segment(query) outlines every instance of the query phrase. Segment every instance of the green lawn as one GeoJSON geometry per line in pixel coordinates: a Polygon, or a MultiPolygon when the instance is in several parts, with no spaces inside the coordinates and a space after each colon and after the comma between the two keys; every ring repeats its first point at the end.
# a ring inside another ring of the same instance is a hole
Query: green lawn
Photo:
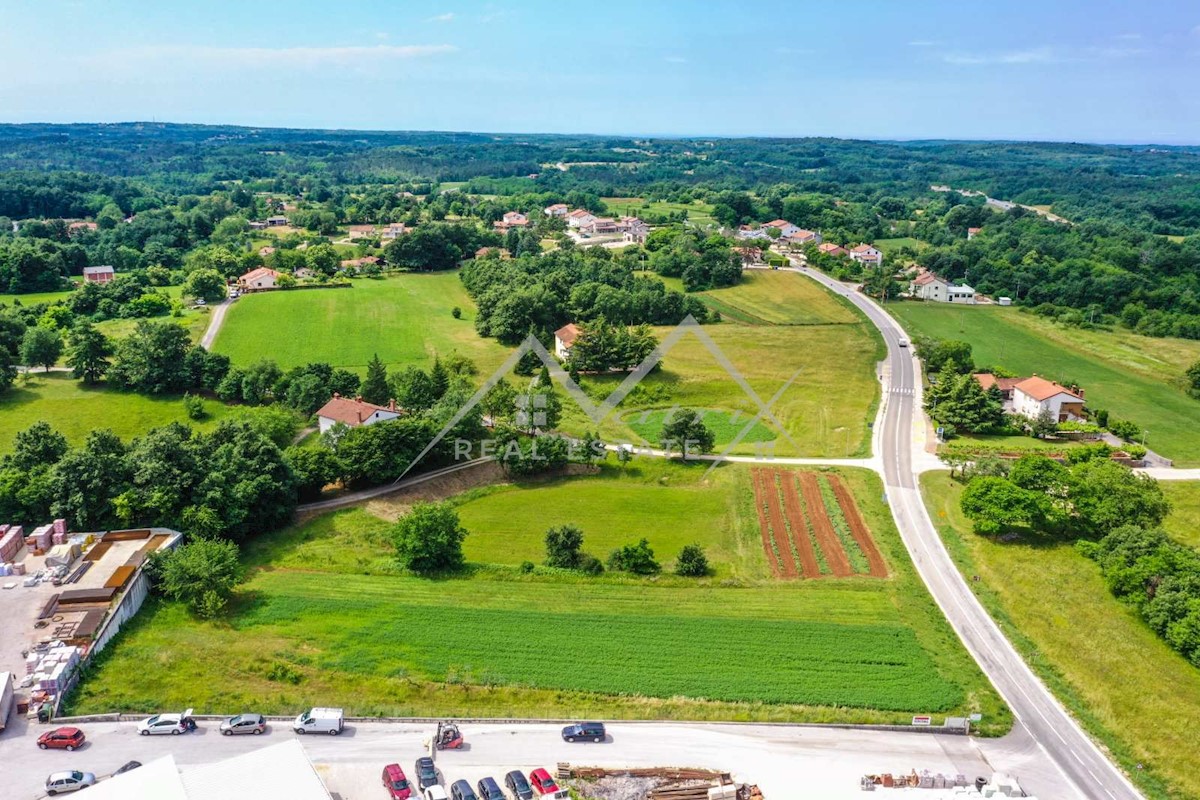
{"type": "Polygon", "coordinates": [[[927,243],[912,237],[899,237],[873,240],[872,244],[880,250],[885,256],[890,255],[901,248],[906,247],[916,251],[923,250],[929,246],[927,243]]]}
{"type": "Polygon", "coordinates": [[[789,272],[757,270],[743,273],[742,282],[735,286],[703,292],[697,295],[710,307],[721,312],[724,318],[753,325],[801,325],[857,323],[860,319],[849,305],[814,281],[789,272]]]}
{"type": "Polygon", "coordinates": [[[1106,332],[1069,329],[1010,307],[953,307],[937,303],[899,302],[888,305],[889,311],[899,319],[911,335],[964,340],[972,343],[976,364],[1000,366],[1020,375],[1037,374],[1059,381],[1076,381],[1085,391],[1089,406],[1108,409],[1113,419],[1130,419],[1148,430],[1146,445],[1182,466],[1200,466],[1200,402],[1189,397],[1178,387],[1178,379],[1189,365],[1200,358],[1200,342],[1143,337],[1123,331],[1106,332]]]}
{"type": "Polygon", "coordinates": [[[1160,485],[1173,508],[1163,524],[1164,529],[1179,541],[1200,549],[1200,482],[1190,481],[1162,481],[1160,485]]]}
{"type": "Polygon", "coordinates": [[[975,535],[958,507],[963,486],[949,479],[948,473],[936,472],[921,477],[928,510],[962,573],[981,576],[975,591],[1026,659],[1088,730],[1109,748],[1148,796],[1156,798],[1200,798],[1200,751],[1195,746],[1195,720],[1200,718],[1200,672],[1160,640],[1133,611],[1113,598],[1094,563],[1078,553],[1070,543],[1037,536],[1006,543],[975,535]],[[1139,762],[1146,767],[1141,772],[1133,768],[1139,762]]]}
{"type": "Polygon", "coordinates": [[[272,358],[285,369],[311,362],[325,362],[362,373],[374,353],[390,368],[411,365],[427,367],[436,355],[447,355],[456,352],[474,359],[484,376],[494,370],[507,356],[508,350],[494,341],[480,338],[474,331],[475,307],[454,272],[423,274],[408,274],[377,280],[356,280],[350,289],[301,290],[252,294],[239,299],[229,311],[214,345],[215,351],[229,355],[235,364],[247,364],[264,357],[272,358]],[[455,306],[462,308],[462,319],[454,319],[450,313],[455,306]]]}
{"type": "Polygon", "coordinates": [[[643,198],[631,197],[602,197],[601,200],[607,208],[609,214],[616,216],[626,215],[632,216],[675,213],[684,210],[688,211],[688,221],[704,227],[716,223],[712,215],[713,206],[699,201],[691,203],[681,203],[661,201],[648,202],[643,198]]]}
{"type": "Polygon", "coordinates": [[[0,294],[0,304],[8,305],[12,305],[17,302],[24,306],[29,306],[41,303],[52,303],[59,300],[62,300],[70,296],[71,291],[58,291],[54,292],[48,292],[21,294],[0,294]]]}
{"type": "MultiPolygon", "coordinates": [[[[988,732],[1006,731],[1011,720],[916,578],[882,501],[878,477],[866,471],[842,471],[892,569],[891,578],[783,581],[720,577],[701,579],[570,576],[542,569],[526,575],[511,566],[476,564],[462,577],[430,580],[402,576],[388,563],[387,522],[359,509],[337,512],[263,539],[246,550],[252,573],[237,595],[230,618],[217,623],[199,622],[174,605],[151,602],[102,657],[73,701],[72,712],[171,707],[183,702],[207,713],[250,704],[266,713],[286,713],[317,696],[354,714],[516,716],[825,721],[905,721],[913,713],[981,712],[988,732]]],[[[533,538],[571,509],[570,496],[580,498],[580,519],[591,546],[636,534],[606,517],[599,504],[612,487],[623,487],[645,507],[664,506],[646,516],[617,511],[656,540],[676,544],[712,533],[670,531],[666,520],[673,517],[679,530],[701,518],[678,499],[685,493],[707,493],[752,526],[719,533],[737,547],[761,547],[744,467],[732,467],[705,486],[674,465],[657,465],[642,475],[612,473],[466,494],[460,507],[469,535],[468,556],[510,563],[534,552],[533,538]]]]}
{"type": "Polygon", "coordinates": [[[47,421],[74,443],[81,443],[92,429],[109,428],[127,440],[152,428],[178,421],[199,428],[211,427],[228,412],[228,407],[214,400],[203,401],[210,417],[199,424],[189,420],[180,397],[153,397],[110,389],[102,384],[91,387],[65,373],[34,373],[26,384],[19,378],[12,388],[0,394],[0,454],[11,449],[13,435],[38,421],[47,421]]]}

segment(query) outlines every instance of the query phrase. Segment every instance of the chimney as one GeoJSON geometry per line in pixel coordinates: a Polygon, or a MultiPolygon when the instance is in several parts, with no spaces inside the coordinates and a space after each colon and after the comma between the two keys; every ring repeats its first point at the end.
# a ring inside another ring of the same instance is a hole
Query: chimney
{"type": "Polygon", "coordinates": [[[356,395],[355,400],[356,403],[362,403],[364,398],[360,395],[356,395]]]}
{"type": "Polygon", "coordinates": [[[397,410],[396,406],[396,402],[394,398],[390,398],[388,404],[388,410],[392,412],[396,412],[397,410]]]}
{"type": "Polygon", "coordinates": [[[340,393],[336,392],[333,393],[333,398],[336,399],[340,399],[341,397],[340,393]]]}

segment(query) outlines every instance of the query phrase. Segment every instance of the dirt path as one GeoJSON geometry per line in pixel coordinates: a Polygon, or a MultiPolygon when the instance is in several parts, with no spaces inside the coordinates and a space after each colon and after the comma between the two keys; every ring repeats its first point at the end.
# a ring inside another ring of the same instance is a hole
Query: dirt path
{"type": "Polygon", "coordinates": [[[766,503],[775,551],[781,566],[782,578],[796,578],[798,574],[792,554],[777,488],[775,484],[773,471],[765,470],[756,470],[756,479],[762,497],[766,503]]]}
{"type": "Polygon", "coordinates": [[[888,573],[885,562],[860,514],[852,495],[839,476],[835,474],[829,474],[828,479],[854,538],[868,561],[870,576],[886,577],[888,573]]]}
{"type": "Polygon", "coordinates": [[[851,566],[825,510],[816,475],[809,472],[799,474],[799,478],[809,518],[812,521],[817,540],[825,556],[830,569],[835,577],[847,577],[853,574],[851,566]]]}
{"type": "Polygon", "coordinates": [[[208,307],[211,309],[211,315],[209,323],[199,343],[200,346],[211,351],[213,343],[223,324],[226,312],[230,305],[231,301],[227,299],[208,307]]]}
{"type": "Polygon", "coordinates": [[[782,574],[780,566],[771,545],[770,525],[764,505],[766,501],[760,485],[759,470],[752,470],[752,479],[756,508],[760,525],[760,531],[764,552],[769,563],[774,576],[778,578],[782,574]]]}
{"type": "Polygon", "coordinates": [[[793,537],[800,560],[803,574],[807,578],[820,578],[820,570],[809,534],[804,512],[800,505],[794,472],[781,471],[783,493],[787,517],[790,523],[793,537]]]}

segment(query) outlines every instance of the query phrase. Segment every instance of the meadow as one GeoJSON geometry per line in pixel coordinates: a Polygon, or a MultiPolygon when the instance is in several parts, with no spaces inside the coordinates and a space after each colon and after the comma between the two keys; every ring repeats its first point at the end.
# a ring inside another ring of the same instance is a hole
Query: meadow
{"type": "Polygon", "coordinates": [[[111,429],[123,439],[127,440],[152,428],[179,421],[195,428],[210,428],[229,412],[229,407],[215,400],[203,400],[209,418],[199,423],[189,420],[179,396],[155,397],[112,389],[102,383],[91,387],[65,373],[32,373],[28,379],[19,378],[12,388],[0,395],[0,454],[11,449],[14,434],[43,419],[62,433],[73,443],[81,443],[90,431],[103,428],[111,429]]]}
{"type": "Polygon", "coordinates": [[[688,214],[688,221],[700,226],[706,226],[716,224],[712,214],[713,206],[699,201],[684,203],[661,201],[648,201],[643,198],[631,197],[605,197],[601,198],[611,216],[637,216],[643,214],[650,215],[675,213],[686,210],[688,214]]]}
{"type": "Polygon", "coordinates": [[[736,286],[702,292],[697,294],[705,304],[721,313],[723,318],[752,325],[809,325],[858,323],[860,319],[849,304],[814,281],[803,278],[792,273],[767,270],[745,271],[741,282],[736,286]]]}
{"type": "MultiPolygon", "coordinates": [[[[986,607],[1032,667],[1091,734],[1109,749],[1147,796],[1155,798],[1200,798],[1200,752],[1195,747],[1194,720],[1200,718],[1200,671],[1167,646],[1133,611],[1112,597],[1095,563],[1079,553],[1070,542],[1029,534],[1016,541],[1002,542],[973,534],[958,505],[963,487],[941,472],[923,474],[922,487],[929,512],[962,573],[981,576],[972,586],[986,607]]],[[[1171,484],[1163,484],[1170,495],[1175,493],[1171,484]]]]}
{"type": "MultiPolygon", "coordinates": [[[[508,565],[522,556],[523,540],[493,526],[514,513],[509,495],[522,496],[529,509],[548,502],[548,515],[523,511],[520,535],[543,532],[567,506],[567,497],[639,478],[604,474],[527,487],[466,494],[459,507],[472,538],[493,540],[468,551],[473,564],[459,577],[426,580],[355,565],[353,555],[293,560],[293,551],[321,547],[325,536],[384,567],[388,524],[359,509],[318,517],[247,548],[251,575],[238,591],[228,620],[202,623],[173,604],[152,602],[102,657],[72,702],[72,712],[171,707],[183,701],[201,711],[220,712],[249,703],[266,713],[286,713],[318,697],[353,714],[546,716],[561,717],[601,713],[608,718],[901,722],[914,713],[983,712],[985,731],[999,733],[1010,725],[1009,715],[946,625],[911,568],[880,495],[878,477],[865,471],[842,470],[894,572],[887,580],[855,578],[802,581],[610,577],[592,578],[540,568],[528,574],[508,565]],[[476,558],[498,559],[502,564],[475,563],[476,558]]],[[[754,519],[736,474],[746,469],[732,466],[713,485],[687,487],[718,496],[732,514],[754,519]]],[[[634,491],[648,508],[674,501],[676,467],[665,465],[634,491]]],[[[684,538],[664,528],[669,516],[683,529],[689,519],[670,511],[646,514],[646,536],[684,538]]],[[[601,542],[603,508],[588,501],[579,522],[601,542]]],[[[620,528],[620,541],[640,534],[620,528]]]]}
{"type": "Polygon", "coordinates": [[[429,367],[435,356],[456,353],[472,358],[485,376],[501,364],[509,350],[492,340],[482,339],[474,331],[475,308],[455,272],[426,274],[408,274],[376,280],[355,280],[349,289],[302,290],[253,294],[240,298],[227,313],[226,320],[214,344],[214,351],[229,355],[235,364],[245,364],[270,356],[284,369],[312,362],[325,362],[361,373],[375,353],[390,369],[410,365],[429,367]],[[460,320],[451,313],[455,306],[463,311],[460,320]]]}
{"type": "Polygon", "coordinates": [[[1200,466],[1200,403],[1180,389],[1182,375],[1188,366],[1200,358],[1200,342],[1144,337],[1125,331],[1082,330],[1064,327],[1014,308],[988,307],[954,307],[937,303],[896,302],[887,307],[912,336],[930,336],[943,339],[960,339],[971,343],[977,365],[999,366],[1019,375],[1037,374],[1061,382],[1077,382],[1085,391],[1089,407],[1107,409],[1113,419],[1130,419],[1147,431],[1146,446],[1184,466],[1200,466]]]}
{"type": "Polygon", "coordinates": [[[1192,481],[1162,481],[1160,485],[1172,507],[1162,527],[1178,541],[1200,549],[1200,482],[1192,481]]]}

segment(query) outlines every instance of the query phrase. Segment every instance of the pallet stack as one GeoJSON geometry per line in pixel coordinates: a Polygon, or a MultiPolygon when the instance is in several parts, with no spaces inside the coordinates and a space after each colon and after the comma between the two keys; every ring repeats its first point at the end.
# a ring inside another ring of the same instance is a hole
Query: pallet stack
{"type": "Polygon", "coordinates": [[[6,524],[0,526],[0,562],[9,562],[13,561],[23,545],[23,530],[21,526],[11,526],[6,524]]]}
{"type": "Polygon", "coordinates": [[[43,553],[49,549],[51,545],[53,532],[53,524],[47,524],[35,528],[31,534],[25,538],[25,543],[35,554],[39,554],[43,553]]]}
{"type": "Polygon", "coordinates": [[[52,527],[52,543],[55,545],[60,545],[67,542],[68,533],[65,519],[59,519],[53,520],[52,527]]]}

